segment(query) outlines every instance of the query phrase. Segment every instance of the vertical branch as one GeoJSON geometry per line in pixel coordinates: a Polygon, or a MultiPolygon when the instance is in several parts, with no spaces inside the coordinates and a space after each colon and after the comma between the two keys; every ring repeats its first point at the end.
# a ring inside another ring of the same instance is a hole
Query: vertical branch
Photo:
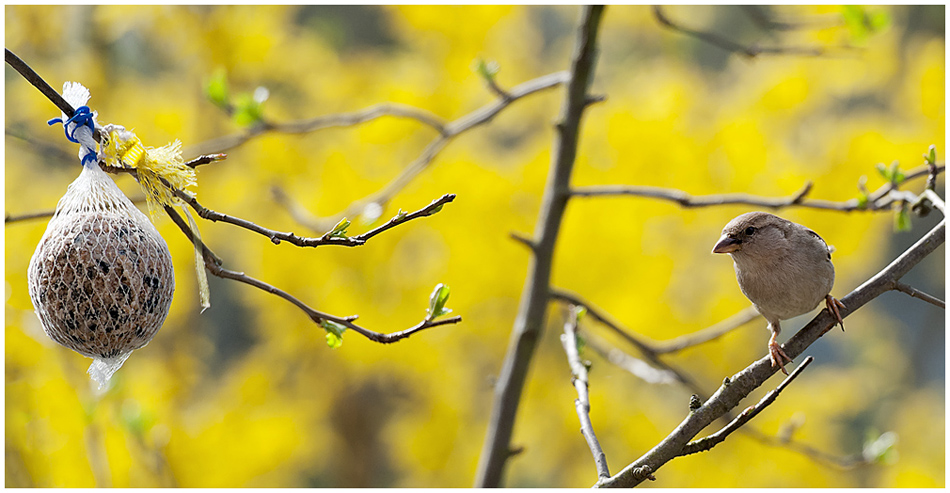
{"type": "Polygon", "coordinates": [[[528,276],[523,290],[518,314],[514,324],[508,350],[494,392],[494,401],[485,442],[480,459],[475,483],[476,487],[497,487],[501,485],[503,469],[510,454],[510,443],[515,417],[531,360],[544,325],[550,285],[550,274],[556,239],[569,195],[570,178],[576,155],[580,123],[583,112],[588,103],[587,89],[593,73],[597,33],[604,6],[585,6],[583,12],[573,56],[570,78],[558,123],[551,164],[536,227],[528,276]]]}
{"type": "Polygon", "coordinates": [[[577,391],[578,397],[575,401],[575,406],[581,426],[581,432],[588,444],[594,458],[599,480],[608,479],[610,476],[605,454],[594,432],[590,416],[589,383],[587,366],[581,361],[578,347],[577,336],[578,314],[580,307],[572,306],[565,323],[564,332],[560,337],[572,372],[572,383],[577,391]]]}

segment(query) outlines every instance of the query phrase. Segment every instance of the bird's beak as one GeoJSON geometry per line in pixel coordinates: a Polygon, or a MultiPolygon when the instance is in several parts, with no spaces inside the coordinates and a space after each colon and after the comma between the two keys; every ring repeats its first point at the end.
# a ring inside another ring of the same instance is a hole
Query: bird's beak
{"type": "Polygon", "coordinates": [[[730,237],[726,235],[723,235],[714,247],[711,253],[731,253],[739,250],[741,246],[741,242],[734,238],[730,237]]]}

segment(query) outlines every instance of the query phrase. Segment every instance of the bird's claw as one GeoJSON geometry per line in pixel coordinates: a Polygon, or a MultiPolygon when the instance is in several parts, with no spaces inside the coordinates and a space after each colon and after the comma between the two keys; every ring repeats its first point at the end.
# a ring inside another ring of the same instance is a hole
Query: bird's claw
{"type": "MultiPolygon", "coordinates": [[[[834,317],[835,323],[840,325],[843,332],[845,330],[843,322],[843,319],[840,314],[839,308],[845,308],[845,305],[840,301],[828,294],[825,299],[826,299],[826,305],[828,309],[830,314],[834,317]]],[[[835,325],[833,323],[832,327],[835,325]]]]}
{"type": "Polygon", "coordinates": [[[779,344],[772,339],[768,344],[770,357],[772,363],[772,367],[778,367],[786,376],[788,373],[784,367],[784,360],[790,362],[793,360],[789,357],[788,357],[779,344]]]}

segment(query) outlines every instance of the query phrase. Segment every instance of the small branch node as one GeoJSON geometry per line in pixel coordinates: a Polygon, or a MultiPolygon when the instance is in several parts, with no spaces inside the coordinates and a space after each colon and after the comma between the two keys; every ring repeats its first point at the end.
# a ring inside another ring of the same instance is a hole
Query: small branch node
{"type": "Polygon", "coordinates": [[[532,239],[519,232],[510,232],[509,237],[519,243],[529,248],[532,252],[536,252],[538,247],[536,242],[532,239]]]}

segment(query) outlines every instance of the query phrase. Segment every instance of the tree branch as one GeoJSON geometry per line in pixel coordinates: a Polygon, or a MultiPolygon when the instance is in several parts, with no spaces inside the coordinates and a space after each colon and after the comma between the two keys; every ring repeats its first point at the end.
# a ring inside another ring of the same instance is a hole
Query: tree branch
{"type": "Polygon", "coordinates": [[[320,324],[324,321],[330,321],[343,326],[360,334],[372,341],[386,344],[395,342],[408,337],[415,333],[426,329],[449,324],[455,324],[461,321],[461,316],[456,316],[439,320],[425,320],[408,329],[392,333],[380,333],[364,328],[353,323],[359,316],[339,317],[315,310],[297,298],[284,291],[269,284],[246,275],[241,272],[232,271],[221,267],[222,260],[216,255],[199,239],[195,238],[190,228],[183,218],[170,206],[165,205],[164,210],[190,241],[201,249],[205,260],[205,265],[208,272],[215,276],[244,283],[275,295],[288,301],[303,311],[313,322],[320,324]]]}
{"type": "Polygon", "coordinates": [[[587,308],[587,314],[616,333],[629,343],[638,349],[645,359],[654,366],[670,373],[679,382],[698,395],[705,397],[705,393],[694,380],[681,371],[660,359],[658,354],[651,341],[645,340],[639,336],[635,336],[632,331],[624,328],[610,316],[597,307],[574,294],[558,288],[550,288],[550,299],[563,301],[575,305],[587,308]]]}
{"type": "Polygon", "coordinates": [[[610,363],[617,366],[649,384],[667,384],[680,383],[675,374],[668,370],[657,369],[640,359],[630,355],[619,349],[610,345],[591,333],[586,333],[585,338],[586,346],[593,350],[610,363]]]}
{"type": "Polygon", "coordinates": [[[944,309],[945,309],[945,302],[936,297],[916,289],[904,283],[897,281],[895,281],[892,289],[902,292],[908,295],[922,300],[944,309]]]}
{"type": "Polygon", "coordinates": [[[860,466],[868,465],[870,462],[860,454],[842,457],[821,451],[809,445],[788,439],[765,434],[750,427],[746,427],[742,429],[747,435],[763,444],[774,447],[781,447],[803,455],[818,464],[827,467],[833,467],[840,470],[850,470],[860,466]]]}
{"type": "MultiPolygon", "coordinates": [[[[17,215],[12,215],[8,213],[5,216],[5,224],[9,224],[24,221],[39,219],[50,218],[55,214],[55,210],[47,210],[32,213],[28,213],[17,215]]],[[[135,204],[142,204],[146,202],[145,197],[141,197],[129,198],[135,204]]]]}
{"type": "MultiPolygon", "coordinates": [[[[608,480],[597,482],[596,487],[634,487],[644,479],[637,474],[645,467],[655,471],[680,454],[691,439],[711,422],[738,405],[739,401],[761,385],[776,371],[767,356],[758,360],[731,378],[699,409],[692,413],[669,435],[651,450],[608,480]]],[[[945,242],[945,218],[936,226],[886,267],[841,300],[846,307],[840,310],[843,318],[886,291],[913,267],[945,242]]],[[[833,327],[835,322],[826,308],[794,335],[784,346],[784,350],[791,358],[795,358],[820,337],[833,327]]]]}
{"type": "Polygon", "coordinates": [[[605,479],[610,477],[605,455],[594,432],[590,417],[590,404],[588,391],[589,385],[587,367],[581,362],[577,344],[578,307],[572,306],[564,326],[564,332],[561,336],[561,341],[567,357],[572,373],[572,383],[577,391],[578,397],[575,401],[575,407],[581,426],[581,432],[587,442],[593,456],[599,479],[605,479]]]}
{"type": "Polygon", "coordinates": [[[327,128],[354,126],[387,116],[412,119],[432,128],[443,134],[445,130],[445,125],[442,119],[423,109],[397,103],[381,103],[355,112],[325,115],[306,119],[284,122],[271,122],[264,119],[257,125],[242,132],[216,138],[197,144],[188,150],[195,154],[200,154],[214,152],[222,152],[236,148],[256,137],[267,132],[274,132],[292,134],[308,133],[327,128]]]}
{"type": "MultiPolygon", "coordinates": [[[[270,239],[272,243],[279,244],[283,241],[302,247],[316,247],[326,245],[335,245],[351,247],[364,245],[367,240],[385,231],[411,220],[432,215],[440,211],[444,205],[456,199],[456,194],[446,194],[435,200],[425,207],[414,212],[398,214],[382,225],[362,234],[355,236],[336,236],[329,232],[319,237],[304,237],[298,236],[291,232],[281,232],[264,227],[250,221],[226,214],[214,211],[201,205],[194,196],[186,192],[175,188],[163,177],[159,177],[162,183],[178,198],[193,208],[201,218],[215,222],[225,222],[262,235],[270,239]]],[[[112,173],[127,173],[137,177],[137,170],[133,168],[122,168],[107,166],[102,166],[103,170],[112,173]]],[[[202,156],[199,160],[208,156],[202,156]]]]}
{"type": "Polygon", "coordinates": [[[475,484],[479,487],[496,487],[501,484],[504,467],[510,454],[510,439],[527,372],[545,321],[551,271],[555,243],[568,198],[564,192],[568,189],[576,154],[581,118],[588,103],[588,85],[593,77],[596,40],[604,6],[586,6],[583,11],[574,51],[569,81],[559,120],[550,169],[535,230],[536,247],[533,251],[527,280],[523,290],[518,315],[515,321],[508,350],[494,392],[494,401],[485,442],[480,459],[475,484]]]}
{"type": "Polygon", "coordinates": [[[715,433],[704,438],[687,443],[679,454],[681,456],[707,451],[722,442],[731,434],[753,418],[765,408],[775,401],[778,396],[815,358],[808,356],[790,375],[786,377],[776,389],[770,391],[754,406],[748,407],[726,426],[715,433]]]}
{"type": "Polygon", "coordinates": [[[322,116],[310,119],[284,123],[266,122],[242,133],[224,137],[200,144],[188,150],[192,153],[218,152],[236,147],[256,136],[269,131],[288,133],[305,133],[331,127],[356,125],[384,116],[396,116],[414,119],[437,130],[440,134],[429,142],[418,157],[380,191],[349,204],[340,214],[318,218],[306,217],[281,189],[274,197],[279,204],[289,209],[293,218],[302,225],[314,231],[323,231],[330,228],[343,217],[353,217],[363,213],[367,207],[374,204],[383,207],[400,191],[431,164],[438,155],[450,142],[461,134],[490,121],[503,110],[516,101],[533,94],[566,83],[570,74],[566,72],[556,72],[527,81],[507,91],[496,100],[468,114],[448,123],[443,123],[442,119],[424,110],[394,103],[383,103],[357,112],[322,116]]]}
{"type": "Polygon", "coordinates": [[[787,55],[818,56],[826,55],[827,51],[822,47],[775,46],[771,47],[765,47],[754,45],[746,46],[726,38],[717,34],[696,30],[679,25],[666,16],[660,6],[652,6],[653,14],[659,24],[672,30],[693,37],[724,50],[744,56],[750,59],[762,54],[773,55],[787,55]]]}
{"type": "MultiPolygon", "coordinates": [[[[649,186],[613,185],[575,187],[570,190],[570,195],[580,197],[631,196],[645,197],[672,201],[685,208],[727,205],[749,205],[775,209],[780,209],[793,206],[848,212],[862,210],[878,211],[887,210],[895,200],[891,192],[898,190],[898,185],[892,182],[888,182],[869,195],[866,204],[862,206],[856,198],[841,202],[806,198],[813,187],[809,181],[796,193],[784,198],[777,198],[751,195],[739,193],[735,194],[719,194],[699,196],[693,196],[681,190],[649,186]]],[[[930,167],[922,166],[906,173],[903,183],[918,178],[931,175],[930,167]]],[[[934,173],[945,172],[945,166],[936,166],[934,173]]]]}
{"type": "Polygon", "coordinates": [[[753,306],[749,306],[729,318],[704,329],[672,339],[668,341],[657,341],[652,344],[653,350],[658,354],[663,354],[675,352],[714,340],[752,321],[757,319],[761,316],[753,306]]]}
{"type": "MultiPolygon", "coordinates": [[[[5,48],[5,62],[15,69],[18,73],[64,113],[68,117],[72,117],[76,110],[54,89],[27,64],[10,50],[5,48]]],[[[93,137],[97,142],[101,140],[100,130],[97,128],[93,130],[93,137]]]]}

